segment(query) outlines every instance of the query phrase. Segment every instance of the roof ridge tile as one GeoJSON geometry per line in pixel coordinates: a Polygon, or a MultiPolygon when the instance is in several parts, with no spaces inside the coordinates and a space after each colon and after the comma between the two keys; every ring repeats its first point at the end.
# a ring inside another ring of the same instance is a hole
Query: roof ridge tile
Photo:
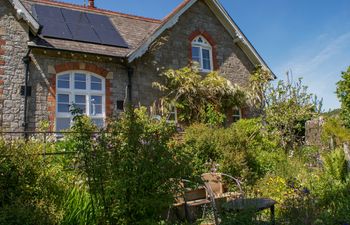
{"type": "Polygon", "coordinates": [[[119,12],[114,11],[105,9],[95,8],[88,8],[87,6],[83,6],[78,4],[70,3],[54,0],[31,0],[32,2],[39,3],[46,3],[55,6],[59,6],[68,7],[72,9],[77,9],[84,10],[92,12],[103,13],[113,15],[117,15],[128,18],[140,20],[148,22],[157,23],[159,23],[158,24],[162,22],[162,20],[140,16],[130,14],[119,12]]]}
{"type": "Polygon", "coordinates": [[[166,21],[180,10],[188,4],[191,0],[183,0],[177,7],[172,10],[169,14],[164,17],[161,21],[163,24],[166,21]]]}

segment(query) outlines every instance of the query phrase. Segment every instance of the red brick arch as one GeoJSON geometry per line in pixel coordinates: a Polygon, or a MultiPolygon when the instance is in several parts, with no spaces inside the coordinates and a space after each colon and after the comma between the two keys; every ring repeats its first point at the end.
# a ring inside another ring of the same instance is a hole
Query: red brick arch
{"type": "Polygon", "coordinates": [[[108,73],[109,72],[105,69],[94,64],[88,63],[70,62],[66,63],[60,64],[54,66],[56,73],[56,74],[67,71],[72,70],[81,70],[91,72],[101,76],[106,77],[108,73]]]}
{"type": "MultiPolygon", "coordinates": [[[[68,62],[66,63],[58,64],[54,66],[55,70],[55,74],[51,77],[50,81],[50,85],[49,92],[47,100],[48,100],[48,104],[49,120],[51,125],[50,128],[52,130],[54,129],[56,109],[56,75],[65,71],[78,70],[90,72],[101,76],[106,78],[109,72],[109,71],[103,68],[91,63],[68,62]]],[[[112,116],[112,108],[111,83],[109,79],[105,79],[106,101],[106,116],[112,116]]]]}
{"type": "Polygon", "coordinates": [[[194,39],[198,36],[202,36],[208,41],[212,48],[213,67],[214,70],[218,70],[219,69],[217,59],[217,45],[215,41],[209,33],[204,30],[196,30],[190,34],[188,38],[190,44],[189,45],[189,57],[190,61],[192,58],[192,46],[191,44],[193,40],[194,39]]]}

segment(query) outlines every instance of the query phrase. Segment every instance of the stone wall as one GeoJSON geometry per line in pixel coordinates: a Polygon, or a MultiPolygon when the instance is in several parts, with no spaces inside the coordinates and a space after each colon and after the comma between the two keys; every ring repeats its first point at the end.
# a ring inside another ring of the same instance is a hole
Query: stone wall
{"type": "Polygon", "coordinates": [[[321,147],[322,145],[322,141],[321,137],[322,133],[322,129],[324,122],[323,116],[319,118],[307,121],[305,125],[305,139],[306,145],[312,146],[316,146],[321,147]]]}
{"type": "Polygon", "coordinates": [[[191,43],[196,34],[202,34],[213,43],[213,59],[214,68],[218,70],[223,75],[234,83],[244,86],[248,83],[250,73],[254,68],[254,66],[240,48],[234,42],[232,37],[221,23],[211,11],[207,5],[202,1],[198,1],[187,11],[180,17],[178,22],[171,28],[163,33],[150,47],[150,51],[140,58],[136,60],[134,64],[135,70],[134,84],[136,84],[135,100],[146,105],[150,104],[159,97],[159,93],[155,92],[151,85],[153,81],[159,80],[159,74],[165,69],[171,68],[176,69],[189,65],[191,58],[191,43]]]}
{"type": "Polygon", "coordinates": [[[0,130],[7,131],[23,131],[24,102],[24,98],[20,94],[20,89],[24,82],[25,67],[22,59],[26,54],[28,50],[27,46],[28,36],[28,28],[25,23],[17,21],[13,10],[8,1],[0,0],[0,130]]]}

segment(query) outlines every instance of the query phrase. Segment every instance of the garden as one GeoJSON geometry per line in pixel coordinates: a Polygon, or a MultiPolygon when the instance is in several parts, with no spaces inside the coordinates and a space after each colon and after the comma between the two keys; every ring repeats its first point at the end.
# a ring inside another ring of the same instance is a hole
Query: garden
{"type": "MultiPolygon", "coordinates": [[[[269,198],[275,200],[275,224],[338,225],[350,224],[350,171],[347,145],[350,140],[350,69],[342,74],[342,78],[337,84],[337,94],[342,104],[340,113],[322,113],[322,102],[309,92],[300,79],[293,81],[278,81],[276,85],[271,84],[271,74],[258,67],[252,75],[249,87],[234,86],[217,73],[213,72],[204,77],[197,69],[188,67],[177,70],[169,70],[162,75],[163,83],[155,83],[153,87],[165,93],[161,103],[172,107],[155,107],[151,110],[144,107],[133,108],[129,107],[117,118],[110,119],[104,128],[98,128],[73,105],[71,112],[74,116],[74,125],[60,136],[47,131],[47,125],[44,121],[40,132],[26,138],[14,137],[8,138],[5,132],[0,140],[0,224],[17,225],[58,224],[62,225],[105,224],[214,224],[215,209],[210,205],[195,221],[170,217],[170,213],[183,189],[183,180],[191,181],[190,189],[202,185],[201,174],[213,171],[231,175],[238,180],[246,198],[269,198]],[[321,116],[324,121],[318,145],[307,145],[305,138],[306,122],[321,116]],[[230,123],[226,112],[234,107],[249,107],[254,117],[230,123]],[[176,116],[179,124],[169,120],[173,108],[177,109],[176,116]]],[[[240,211],[219,212],[219,224],[270,224],[270,212],[240,211]]],[[[237,191],[235,185],[227,185],[228,191],[237,191]]]]}

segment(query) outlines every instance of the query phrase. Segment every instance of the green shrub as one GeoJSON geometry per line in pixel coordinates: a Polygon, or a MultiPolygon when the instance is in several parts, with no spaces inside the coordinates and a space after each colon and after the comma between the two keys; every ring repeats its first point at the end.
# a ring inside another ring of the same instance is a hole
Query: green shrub
{"type": "Polygon", "coordinates": [[[64,208],[64,214],[62,219],[60,222],[61,225],[69,225],[73,224],[77,225],[96,224],[93,206],[90,195],[87,191],[82,188],[74,188],[68,192],[64,198],[62,207],[64,208]]]}
{"type": "MultiPolygon", "coordinates": [[[[20,140],[11,142],[6,142],[0,139],[0,224],[57,224],[61,216],[61,209],[57,206],[62,195],[62,186],[55,181],[55,177],[57,170],[54,165],[51,165],[39,154],[43,152],[44,144],[35,141],[25,142],[20,140]]],[[[49,150],[50,145],[44,147],[49,150]]]]}
{"type": "Polygon", "coordinates": [[[324,146],[329,147],[334,147],[332,148],[339,147],[343,147],[343,143],[348,142],[350,141],[350,130],[343,125],[343,121],[338,117],[330,117],[325,119],[325,124],[324,122],[322,133],[321,135],[324,146]],[[330,144],[331,139],[333,139],[333,146],[329,146],[330,144]]]}
{"type": "Polygon", "coordinates": [[[323,166],[325,174],[326,175],[332,179],[341,181],[345,181],[348,176],[347,165],[347,163],[345,159],[345,155],[343,150],[341,149],[337,149],[328,153],[324,154],[323,160],[324,164],[323,166]]]}
{"type": "Polygon", "coordinates": [[[337,91],[336,89],[337,96],[338,98],[341,103],[341,111],[340,115],[342,120],[344,124],[347,128],[350,128],[350,100],[349,96],[350,92],[349,85],[350,87],[350,67],[348,67],[347,71],[342,72],[342,78],[341,80],[337,82],[337,91]]]}
{"type": "MultiPolygon", "coordinates": [[[[184,175],[186,163],[182,162],[182,153],[179,153],[177,148],[170,148],[170,142],[175,132],[175,127],[164,120],[160,121],[152,120],[146,113],[145,108],[130,110],[119,118],[108,125],[107,129],[96,135],[92,135],[95,129],[84,116],[76,115],[73,130],[77,133],[68,138],[79,154],[77,163],[82,176],[87,178],[85,183],[89,188],[90,204],[85,194],[77,193],[69,200],[81,202],[85,206],[92,204],[96,219],[98,224],[156,224],[162,220],[161,216],[169,207],[173,203],[176,190],[180,184],[180,180],[184,175]]],[[[91,214],[90,209],[84,213],[84,219],[91,214]]],[[[79,218],[72,214],[74,220],[79,218]]]]}
{"type": "Polygon", "coordinates": [[[214,164],[218,164],[220,172],[227,173],[240,178],[248,183],[252,183],[258,178],[262,176],[270,170],[271,170],[274,159],[268,160],[268,155],[273,154],[278,158],[278,151],[277,141],[270,137],[263,129],[260,119],[249,119],[245,120],[241,120],[227,128],[221,128],[213,127],[203,124],[195,124],[187,128],[183,140],[180,145],[191,158],[191,165],[195,174],[198,175],[209,171],[214,164]]]}
{"type": "Polygon", "coordinates": [[[299,78],[296,82],[292,80],[292,77],[287,74],[287,81],[280,80],[275,84],[271,83],[271,76],[268,71],[263,70],[261,67],[257,67],[250,77],[250,85],[249,90],[253,105],[255,105],[262,112],[266,127],[270,132],[279,137],[280,144],[287,151],[293,151],[303,144],[305,135],[305,122],[316,116],[320,113],[322,106],[322,99],[320,102],[315,95],[308,92],[308,87],[302,84],[302,78],[299,78]]]}
{"type": "Polygon", "coordinates": [[[183,151],[190,155],[191,161],[191,165],[196,176],[202,173],[206,172],[211,168],[206,164],[212,161],[219,163],[220,155],[220,150],[217,146],[217,142],[219,139],[215,137],[218,133],[225,134],[225,129],[215,129],[203,124],[195,124],[186,129],[184,137],[184,143],[181,142],[183,151]]]}
{"type": "Polygon", "coordinates": [[[349,191],[350,187],[350,182],[348,178],[345,182],[340,182],[335,180],[327,179],[323,177],[322,181],[319,183],[317,193],[319,197],[318,210],[323,210],[320,217],[324,223],[322,224],[350,224],[350,195],[349,191]]]}

